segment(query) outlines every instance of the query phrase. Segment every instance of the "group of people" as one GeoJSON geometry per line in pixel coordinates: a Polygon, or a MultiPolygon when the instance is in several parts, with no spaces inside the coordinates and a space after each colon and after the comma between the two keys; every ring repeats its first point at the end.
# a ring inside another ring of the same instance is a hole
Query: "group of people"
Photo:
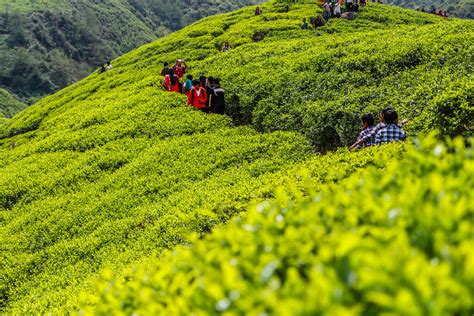
{"type": "Polygon", "coordinates": [[[220,78],[208,77],[201,75],[198,80],[194,79],[193,75],[187,74],[187,66],[184,60],[178,59],[175,64],[171,67],[165,62],[161,71],[161,75],[164,77],[162,85],[167,91],[185,94],[187,98],[186,106],[191,106],[206,113],[225,114],[225,99],[224,95],[225,91],[221,87],[220,82],[220,78]],[[184,75],[186,75],[185,80],[184,75]]]}
{"type": "MultiPolygon", "coordinates": [[[[346,18],[351,20],[356,18],[360,6],[364,6],[367,4],[367,0],[324,0],[322,5],[323,9],[323,16],[319,15],[310,19],[310,23],[314,29],[324,26],[327,21],[332,18],[346,18]],[[342,8],[345,3],[345,9],[342,8]]],[[[303,23],[301,27],[304,30],[309,29],[309,25],[306,18],[304,18],[303,23]]]]}
{"type": "Polygon", "coordinates": [[[107,62],[102,64],[100,69],[100,73],[103,73],[109,70],[112,70],[112,65],[110,61],[107,62]]]}
{"type": "Polygon", "coordinates": [[[432,13],[441,17],[443,17],[448,18],[448,15],[446,11],[439,10],[438,12],[432,13]]]}
{"type": "Polygon", "coordinates": [[[349,19],[351,17],[351,13],[359,11],[359,7],[367,5],[367,0],[345,0],[345,12],[343,13],[342,7],[344,3],[344,0],[326,0],[323,4],[323,14],[324,20],[328,21],[330,18],[334,18],[347,17],[343,15],[346,14],[349,19]]]}
{"type": "MultiPolygon", "coordinates": [[[[436,10],[436,9],[433,5],[433,7],[429,12],[429,13],[442,17],[448,18],[448,13],[446,11],[440,10],[436,10]]],[[[425,8],[417,8],[417,11],[426,12],[425,8]]]]}
{"type": "Polygon", "coordinates": [[[393,108],[387,107],[379,113],[380,123],[375,126],[375,120],[372,114],[364,114],[361,118],[363,129],[360,133],[356,142],[350,147],[351,149],[362,148],[375,145],[380,145],[396,141],[405,141],[407,137],[406,133],[403,129],[403,126],[408,120],[399,121],[398,114],[393,108]]]}

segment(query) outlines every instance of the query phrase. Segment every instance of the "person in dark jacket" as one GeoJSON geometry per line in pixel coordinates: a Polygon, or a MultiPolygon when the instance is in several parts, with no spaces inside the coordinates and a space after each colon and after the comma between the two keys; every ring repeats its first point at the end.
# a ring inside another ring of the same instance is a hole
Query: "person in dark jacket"
{"type": "Polygon", "coordinates": [[[214,78],[211,76],[209,76],[206,81],[206,83],[205,87],[208,98],[208,108],[211,108],[210,96],[213,92],[214,88],[214,78]]]}
{"type": "Polygon", "coordinates": [[[225,99],[224,94],[225,90],[220,87],[220,79],[218,78],[214,78],[214,88],[211,94],[210,95],[210,102],[212,110],[212,113],[220,114],[224,114],[225,112],[225,99]]]}

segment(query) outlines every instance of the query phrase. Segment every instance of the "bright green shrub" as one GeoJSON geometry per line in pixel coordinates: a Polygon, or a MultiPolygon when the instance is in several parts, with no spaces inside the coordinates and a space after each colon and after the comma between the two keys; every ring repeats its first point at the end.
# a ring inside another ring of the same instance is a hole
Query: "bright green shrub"
{"type": "Polygon", "coordinates": [[[434,125],[439,127],[440,131],[445,135],[455,136],[456,135],[465,135],[467,136],[474,135],[474,96],[474,85],[473,81],[461,80],[456,80],[445,91],[434,99],[430,111],[434,125]]]}
{"type": "MultiPolygon", "coordinates": [[[[297,194],[298,188],[281,190],[275,202],[260,203],[232,225],[218,230],[191,245],[178,248],[127,271],[121,278],[97,283],[101,294],[96,309],[90,309],[95,314],[107,315],[154,314],[194,314],[198,315],[221,314],[231,315],[246,314],[295,315],[376,315],[385,314],[428,315],[470,315],[474,310],[474,259],[473,194],[474,164],[472,149],[464,147],[461,138],[447,145],[437,144],[429,140],[422,141],[418,148],[409,148],[403,161],[387,161],[379,155],[376,159],[380,164],[388,164],[383,170],[370,168],[362,174],[356,174],[341,183],[324,185],[316,193],[309,183],[304,189],[310,193],[310,198],[297,194]]],[[[111,279],[105,271],[105,280],[111,279]]]]}

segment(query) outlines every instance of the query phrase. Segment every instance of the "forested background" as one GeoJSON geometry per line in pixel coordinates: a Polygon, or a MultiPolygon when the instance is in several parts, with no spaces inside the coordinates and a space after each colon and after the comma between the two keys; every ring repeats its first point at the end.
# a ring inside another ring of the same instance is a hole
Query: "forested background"
{"type": "Polygon", "coordinates": [[[103,63],[132,49],[185,26],[203,17],[232,10],[242,6],[256,3],[258,0],[103,0],[71,0],[67,1],[49,0],[38,1],[28,0],[2,0],[0,7],[0,87],[6,90],[24,103],[33,103],[41,97],[52,93],[84,77],[103,63]]]}

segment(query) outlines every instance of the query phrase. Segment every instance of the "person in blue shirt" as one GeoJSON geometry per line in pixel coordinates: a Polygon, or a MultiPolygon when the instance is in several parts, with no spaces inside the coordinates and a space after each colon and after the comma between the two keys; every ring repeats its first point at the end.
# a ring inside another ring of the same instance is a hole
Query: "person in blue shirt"
{"type": "Polygon", "coordinates": [[[193,82],[192,84],[193,78],[194,77],[190,74],[189,73],[186,77],[186,79],[183,85],[182,92],[183,94],[188,95],[190,91],[191,91],[193,87],[193,82]]]}

